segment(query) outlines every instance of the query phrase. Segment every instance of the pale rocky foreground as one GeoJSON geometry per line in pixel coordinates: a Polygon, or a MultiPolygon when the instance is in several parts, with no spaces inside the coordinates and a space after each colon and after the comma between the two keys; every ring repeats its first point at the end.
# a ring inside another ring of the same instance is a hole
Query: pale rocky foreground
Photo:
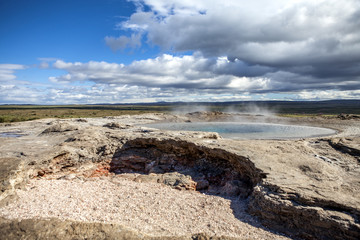
{"type": "Polygon", "coordinates": [[[6,239],[206,239],[306,239],[360,239],[359,217],[360,213],[360,121],[356,119],[327,119],[321,118],[283,119],[271,117],[233,115],[217,113],[198,113],[185,115],[150,114],[135,116],[123,116],[112,118],[58,120],[48,119],[0,126],[0,133],[15,133],[23,136],[16,138],[12,137],[0,138],[0,179],[1,183],[0,208],[0,235],[6,239]],[[283,122],[328,127],[338,130],[338,135],[308,139],[280,140],[238,140],[222,139],[217,133],[178,132],[150,129],[139,125],[159,121],[170,121],[174,122],[224,120],[283,122]]]}

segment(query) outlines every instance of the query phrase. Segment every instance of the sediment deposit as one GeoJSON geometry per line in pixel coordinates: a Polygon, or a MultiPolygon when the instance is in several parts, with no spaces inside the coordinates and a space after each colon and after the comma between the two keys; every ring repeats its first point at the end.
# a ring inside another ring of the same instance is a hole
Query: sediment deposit
{"type": "Polygon", "coordinates": [[[20,123],[4,124],[0,125],[0,133],[17,133],[20,137],[0,137],[0,178],[1,184],[0,207],[0,235],[8,239],[156,239],[294,239],[360,239],[360,217],[360,120],[353,118],[328,119],[319,117],[296,119],[256,116],[245,116],[217,113],[197,113],[184,115],[151,114],[105,118],[56,120],[48,119],[20,123]],[[280,140],[234,140],[223,138],[216,133],[164,131],[143,127],[145,123],[160,122],[213,121],[239,120],[245,118],[250,120],[299,124],[332,128],[339,132],[333,136],[304,139],[280,140]]]}

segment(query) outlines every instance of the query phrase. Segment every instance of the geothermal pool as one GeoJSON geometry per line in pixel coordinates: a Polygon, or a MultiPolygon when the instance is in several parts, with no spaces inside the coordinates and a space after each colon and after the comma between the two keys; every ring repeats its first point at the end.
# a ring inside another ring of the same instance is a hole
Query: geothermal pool
{"type": "Polygon", "coordinates": [[[280,139],[301,138],[305,138],[323,136],[335,134],[337,132],[331,129],[315,127],[295,125],[278,124],[268,123],[249,123],[227,122],[192,122],[188,123],[159,123],[147,124],[146,127],[155,128],[163,130],[186,131],[193,131],[216,132],[225,138],[240,139],[280,139]]]}

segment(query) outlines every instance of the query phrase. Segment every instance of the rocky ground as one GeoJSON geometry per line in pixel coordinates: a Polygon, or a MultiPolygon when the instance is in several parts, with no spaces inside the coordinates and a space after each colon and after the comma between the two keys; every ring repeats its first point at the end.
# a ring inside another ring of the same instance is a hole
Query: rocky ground
{"type": "Polygon", "coordinates": [[[103,118],[58,120],[50,119],[0,125],[0,237],[7,239],[217,239],[360,239],[360,122],[359,118],[343,117],[326,119],[321,117],[291,118],[201,112],[184,115],[152,114],[103,118]],[[210,121],[259,121],[327,127],[339,131],[333,136],[304,139],[280,140],[234,140],[222,138],[215,133],[163,131],[144,127],[144,123],[167,122],[210,121]]]}

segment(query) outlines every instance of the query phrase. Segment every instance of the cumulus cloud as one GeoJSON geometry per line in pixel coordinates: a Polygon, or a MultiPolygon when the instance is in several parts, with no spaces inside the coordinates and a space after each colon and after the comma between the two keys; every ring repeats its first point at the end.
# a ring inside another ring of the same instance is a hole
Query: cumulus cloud
{"type": "MultiPolygon", "coordinates": [[[[252,81],[257,89],[262,86],[262,91],[300,91],[302,86],[306,89],[329,89],[346,90],[346,88],[359,88],[360,62],[360,2],[356,0],[346,0],[342,1],[332,0],[276,0],[272,1],[262,0],[251,1],[243,0],[232,0],[227,1],[203,0],[194,1],[186,0],[133,0],[138,7],[136,12],[128,19],[118,24],[123,29],[131,31],[135,34],[143,34],[147,42],[160,46],[166,51],[177,52],[194,51],[204,56],[197,64],[205,63],[205,71],[201,72],[198,67],[195,72],[186,71],[186,66],[184,62],[184,76],[170,77],[169,81],[176,81],[180,87],[210,87],[211,83],[216,87],[220,86],[249,88],[250,83],[244,84],[247,80],[252,81]],[[208,63],[215,61],[224,56],[234,64],[227,63],[220,67],[208,63]],[[191,78],[189,74],[198,80],[180,82],[191,78]],[[213,80],[209,80],[211,75],[215,76],[213,80]],[[207,76],[204,81],[203,75],[207,76]],[[213,69],[209,69],[210,64],[213,69]]],[[[157,81],[162,87],[165,78],[157,81]]],[[[153,59],[153,69],[157,63],[153,59]]],[[[166,73],[172,72],[169,68],[166,73]]],[[[129,43],[130,39],[123,46],[129,43]]]]}
{"type": "Polygon", "coordinates": [[[359,16],[360,4],[358,0],[345,0],[340,2],[335,0],[319,0],[315,1],[303,0],[288,1],[284,0],[275,0],[270,2],[265,0],[249,1],[244,0],[228,1],[224,2],[204,0],[195,1],[136,0],[150,7],[150,12],[139,11],[132,15],[128,21],[123,22],[123,27],[135,30],[139,29],[146,30],[150,41],[164,47],[170,46],[179,51],[188,50],[201,51],[204,55],[227,56],[237,57],[244,60],[264,63],[268,64],[273,63],[282,65],[290,59],[294,59],[294,55],[301,55],[296,58],[296,62],[305,63],[309,60],[316,62],[328,56],[334,56],[338,54],[347,53],[347,47],[354,47],[352,43],[359,43],[359,34],[355,32],[359,25],[360,20],[355,16],[359,16]],[[313,59],[313,55],[318,55],[319,59],[313,59]]]}
{"type": "Polygon", "coordinates": [[[42,90],[27,86],[27,85],[26,85],[6,83],[0,85],[0,104],[15,104],[17,103],[22,104],[27,103],[25,104],[37,103],[35,104],[43,103],[45,103],[41,101],[44,100],[44,91],[42,90]]]}
{"type": "Polygon", "coordinates": [[[232,62],[223,57],[211,59],[196,55],[175,56],[164,54],[154,59],[135,61],[128,65],[103,62],[97,62],[79,63],[81,62],[70,63],[59,60],[54,63],[53,67],[59,69],[66,70],[68,73],[64,75],[50,78],[51,82],[60,82],[91,81],[97,83],[136,86],[167,89],[171,88],[214,91],[238,91],[242,92],[255,91],[262,91],[270,87],[270,79],[259,77],[253,77],[253,69],[258,69],[258,66],[248,66],[237,60],[232,62]]]}
{"type": "MultiPolygon", "coordinates": [[[[297,89],[293,95],[294,98],[312,100],[341,98],[354,99],[359,98],[360,90],[336,90],[326,91],[327,83],[319,83],[316,91],[312,80],[299,75],[295,76],[293,73],[283,72],[272,72],[261,77],[253,77],[251,69],[259,66],[248,66],[238,60],[230,61],[224,57],[209,59],[199,55],[176,57],[165,54],[157,58],[138,61],[128,65],[93,61],[85,63],[77,62],[72,63],[58,60],[52,64],[52,68],[60,69],[66,72],[63,76],[51,76],[52,85],[40,85],[21,83],[17,80],[3,81],[0,85],[0,103],[68,104],[81,103],[124,103],[170,101],[220,101],[251,100],[255,96],[260,99],[267,99],[266,94],[270,92],[285,92],[297,89]],[[239,77],[235,75],[239,73],[238,69],[242,69],[251,76],[245,77],[239,77]],[[288,83],[288,78],[305,78],[288,83]],[[304,91],[303,82],[307,82],[308,89],[304,91]]],[[[21,69],[21,66],[6,65],[6,69],[21,69]]],[[[354,81],[346,84],[355,84],[358,82],[354,81]]]]}
{"type": "Polygon", "coordinates": [[[21,70],[26,68],[26,66],[25,65],[13,64],[0,64],[0,81],[6,81],[15,80],[16,78],[16,76],[14,74],[16,70],[21,70]]]}
{"type": "Polygon", "coordinates": [[[356,89],[360,88],[360,82],[358,77],[350,80],[345,77],[335,77],[324,79],[320,79],[310,75],[279,70],[275,68],[267,67],[256,65],[249,65],[237,59],[230,61],[226,57],[208,58],[198,54],[181,56],[176,56],[164,54],[154,59],[150,59],[135,61],[128,65],[113,63],[91,61],[86,63],[77,62],[73,63],[59,60],[52,64],[54,68],[65,70],[67,73],[61,76],[50,77],[50,81],[54,82],[65,83],[80,81],[81,82],[89,81],[101,84],[110,84],[147,87],[152,88],[161,88],[162,90],[187,89],[187,91],[197,91],[201,90],[213,93],[268,93],[272,92],[287,93],[303,91],[322,90],[328,89],[343,90],[356,89]]]}
{"type": "Polygon", "coordinates": [[[351,90],[343,91],[331,90],[327,90],[325,91],[303,91],[297,94],[297,99],[304,100],[322,100],[341,99],[359,99],[360,97],[360,90],[351,90]]]}

